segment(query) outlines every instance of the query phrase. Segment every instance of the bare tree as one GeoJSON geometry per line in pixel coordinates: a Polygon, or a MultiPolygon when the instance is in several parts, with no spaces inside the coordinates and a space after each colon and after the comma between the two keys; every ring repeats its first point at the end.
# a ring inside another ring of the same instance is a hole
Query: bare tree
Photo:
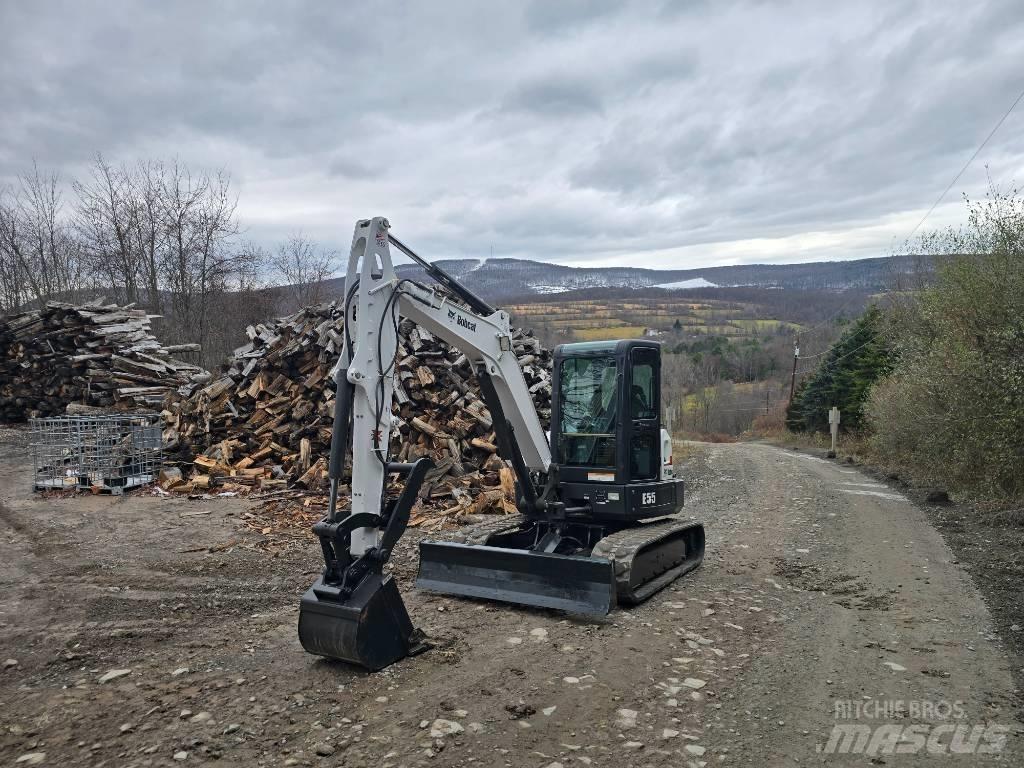
{"type": "Polygon", "coordinates": [[[228,291],[237,289],[251,279],[242,273],[256,268],[252,255],[233,247],[238,228],[235,216],[236,201],[226,172],[194,173],[181,161],[144,160],[133,165],[112,166],[97,154],[86,180],[74,186],[78,197],[76,225],[93,270],[108,281],[118,300],[141,303],[164,317],[158,330],[170,342],[199,342],[205,349],[214,334],[221,340],[214,346],[222,347],[230,333],[223,328],[233,324],[233,318],[221,311],[228,291]]]}
{"type": "Polygon", "coordinates": [[[324,299],[324,282],[334,274],[338,257],[337,251],[320,248],[316,243],[299,232],[290,236],[286,242],[280,245],[269,261],[271,268],[278,280],[284,283],[289,309],[318,304],[324,299]]]}
{"type": "MultiPolygon", "coordinates": [[[[713,413],[720,407],[718,386],[721,381],[721,373],[718,361],[711,357],[706,355],[701,360],[698,367],[698,377],[695,395],[698,409],[701,417],[701,426],[700,431],[706,432],[710,431],[713,413]]],[[[696,426],[697,420],[697,414],[695,411],[694,420],[696,426]]]]}
{"type": "Polygon", "coordinates": [[[223,170],[212,175],[202,173],[194,175],[178,160],[164,166],[159,186],[159,203],[164,241],[164,251],[160,261],[161,275],[169,295],[170,329],[174,338],[199,340],[201,344],[206,342],[213,310],[212,298],[230,288],[233,279],[245,262],[245,256],[231,248],[231,241],[239,233],[235,213],[237,201],[230,189],[230,178],[223,170]]]}
{"type": "Polygon", "coordinates": [[[161,258],[165,243],[165,236],[161,205],[161,184],[165,171],[163,161],[146,160],[138,162],[128,180],[134,208],[132,235],[132,244],[137,256],[139,267],[139,280],[146,293],[147,304],[157,312],[161,312],[163,304],[161,290],[161,258]]]}
{"type": "Polygon", "coordinates": [[[245,330],[247,326],[263,322],[277,311],[278,298],[275,291],[266,281],[265,269],[269,256],[263,248],[253,243],[243,243],[234,250],[233,261],[238,266],[227,289],[209,294],[209,302],[214,308],[203,345],[202,356],[197,361],[212,370],[225,360],[246,339],[245,330]]]}
{"type": "Polygon", "coordinates": [[[16,224],[16,209],[11,200],[12,192],[5,188],[0,195],[0,312],[5,314],[15,311],[32,296],[29,283],[30,273],[24,264],[24,260],[20,256],[20,233],[16,224]]]}
{"type": "Polygon", "coordinates": [[[11,311],[30,299],[41,305],[50,297],[69,293],[82,287],[85,279],[79,244],[64,219],[60,180],[58,174],[41,172],[34,162],[32,171],[20,176],[15,187],[0,191],[0,266],[4,275],[0,280],[0,289],[5,308],[11,311]]]}
{"type": "Polygon", "coordinates": [[[73,185],[78,199],[75,223],[86,257],[95,273],[103,276],[118,300],[126,303],[140,301],[140,279],[143,271],[139,252],[136,247],[138,218],[138,208],[134,196],[130,170],[125,167],[113,167],[97,153],[89,170],[89,177],[85,182],[77,181],[73,185]]]}

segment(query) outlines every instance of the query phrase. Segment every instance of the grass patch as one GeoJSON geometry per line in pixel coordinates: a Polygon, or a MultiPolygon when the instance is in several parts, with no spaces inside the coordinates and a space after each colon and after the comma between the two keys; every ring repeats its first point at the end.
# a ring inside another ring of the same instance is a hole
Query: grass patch
{"type": "Polygon", "coordinates": [[[573,330],[574,336],[581,341],[596,341],[611,340],[623,338],[634,338],[642,336],[646,326],[615,326],[611,327],[589,328],[577,328],[573,330]]]}

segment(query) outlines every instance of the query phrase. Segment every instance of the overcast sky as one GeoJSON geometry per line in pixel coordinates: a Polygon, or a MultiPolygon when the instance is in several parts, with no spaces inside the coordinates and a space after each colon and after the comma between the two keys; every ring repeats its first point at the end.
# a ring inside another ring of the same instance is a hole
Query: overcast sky
{"type": "MultiPolygon", "coordinates": [[[[0,179],[9,180],[33,161],[74,178],[97,150],[114,162],[177,156],[193,167],[226,167],[239,195],[239,218],[251,239],[270,244],[296,230],[346,248],[355,218],[386,214],[398,235],[427,256],[516,256],[576,264],[687,267],[726,263],[783,262],[885,255],[909,232],[1024,87],[1024,5],[1017,2],[754,2],[634,3],[569,1],[373,3],[286,2],[6,2],[0,8],[0,179]]],[[[984,194],[986,170],[1003,185],[1024,176],[1024,107],[1022,102],[924,227],[928,229],[962,217],[961,193],[984,194]]]]}

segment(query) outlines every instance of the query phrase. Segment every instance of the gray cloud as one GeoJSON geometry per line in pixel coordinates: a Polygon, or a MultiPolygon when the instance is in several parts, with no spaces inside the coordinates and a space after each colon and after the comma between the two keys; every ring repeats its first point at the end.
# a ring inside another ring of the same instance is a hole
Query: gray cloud
{"type": "Polygon", "coordinates": [[[613,0],[560,0],[560,2],[550,2],[546,0],[534,0],[527,4],[525,15],[526,27],[530,32],[546,34],[562,34],[576,30],[613,13],[617,9],[621,9],[621,5],[613,0]]]}
{"type": "Polygon", "coordinates": [[[603,109],[600,98],[588,83],[582,81],[560,80],[553,78],[519,85],[509,96],[504,103],[504,109],[514,112],[521,111],[537,116],[557,118],[571,118],[590,113],[601,113],[603,109]]]}
{"type": "MultiPolygon", "coordinates": [[[[951,2],[787,3],[539,2],[519,4],[360,4],[358,12],[312,1],[189,3],[97,2],[0,4],[0,105],[0,183],[36,161],[73,178],[97,150],[113,160],[177,156],[194,166],[227,167],[234,176],[247,235],[270,242],[296,228],[343,248],[353,219],[381,213],[430,256],[514,255],[563,261],[691,266],[714,261],[788,260],[878,255],[930,205],[1020,90],[1019,63],[1024,55],[1024,10],[1012,1],[966,5],[951,2]]],[[[984,190],[986,164],[1004,181],[1024,169],[1024,109],[1010,118],[948,199],[984,190]]],[[[935,224],[954,214],[940,207],[935,224]]]]}

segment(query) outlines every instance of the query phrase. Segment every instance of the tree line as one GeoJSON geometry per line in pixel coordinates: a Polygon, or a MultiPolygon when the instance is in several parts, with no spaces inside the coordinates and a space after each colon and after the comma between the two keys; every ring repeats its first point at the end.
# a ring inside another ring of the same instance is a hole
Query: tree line
{"type": "Polygon", "coordinates": [[[825,413],[832,404],[843,409],[843,426],[859,432],[873,462],[913,481],[977,499],[1018,500],[1024,497],[1024,299],[1024,198],[1015,192],[1005,194],[993,186],[983,201],[968,201],[965,225],[927,234],[914,244],[914,252],[932,256],[932,271],[916,290],[890,292],[884,307],[872,309],[841,339],[799,391],[788,414],[790,428],[816,430],[826,429],[825,413]]]}
{"type": "Polygon", "coordinates": [[[245,326],[280,312],[324,300],[323,284],[335,271],[338,255],[297,232],[272,250],[244,238],[237,212],[238,199],[227,171],[195,171],[179,160],[144,160],[116,165],[97,154],[83,177],[66,182],[57,174],[34,166],[5,188],[0,188],[0,315],[58,300],[76,301],[104,296],[110,301],[138,306],[160,317],[153,327],[166,343],[199,342],[203,348],[201,361],[212,368],[240,341],[245,326]]]}

